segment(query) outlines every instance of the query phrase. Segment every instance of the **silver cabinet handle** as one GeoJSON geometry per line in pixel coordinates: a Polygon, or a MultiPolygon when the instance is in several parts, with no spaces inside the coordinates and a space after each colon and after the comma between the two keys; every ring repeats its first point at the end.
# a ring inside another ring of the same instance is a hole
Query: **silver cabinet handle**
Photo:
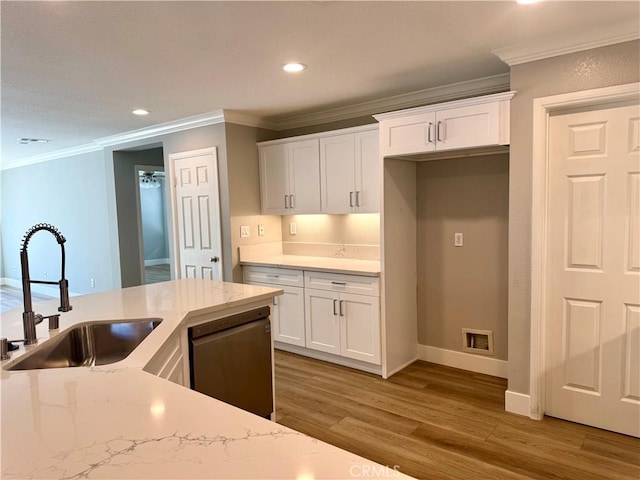
{"type": "Polygon", "coordinates": [[[343,306],[344,300],[340,300],[339,303],[339,314],[340,316],[344,316],[343,310],[343,306]]]}
{"type": "Polygon", "coordinates": [[[432,131],[433,123],[431,122],[429,122],[428,126],[427,135],[427,139],[428,143],[433,143],[432,136],[432,131]]]}
{"type": "Polygon", "coordinates": [[[346,282],[332,281],[331,280],[331,284],[335,285],[346,286],[347,284],[346,282]]]}
{"type": "Polygon", "coordinates": [[[274,296],[273,299],[273,304],[274,306],[279,304],[277,302],[277,297],[274,296]]]}
{"type": "Polygon", "coordinates": [[[437,124],[437,140],[438,142],[442,142],[443,140],[441,137],[441,125],[444,123],[440,121],[438,121],[437,124]]]}
{"type": "Polygon", "coordinates": [[[284,195],[284,197],[285,209],[286,209],[290,208],[288,202],[288,195],[284,195]]]}
{"type": "Polygon", "coordinates": [[[333,301],[333,314],[334,316],[337,315],[337,301],[335,298],[333,301]]]}
{"type": "Polygon", "coordinates": [[[290,203],[290,208],[295,208],[294,197],[294,195],[290,195],[289,198],[290,196],[289,205],[290,203]]]}
{"type": "Polygon", "coordinates": [[[360,191],[356,191],[356,206],[359,207],[360,205],[360,191]]]}
{"type": "Polygon", "coordinates": [[[355,206],[353,204],[353,194],[354,192],[352,191],[350,192],[349,193],[350,203],[350,207],[351,207],[355,206]]]}

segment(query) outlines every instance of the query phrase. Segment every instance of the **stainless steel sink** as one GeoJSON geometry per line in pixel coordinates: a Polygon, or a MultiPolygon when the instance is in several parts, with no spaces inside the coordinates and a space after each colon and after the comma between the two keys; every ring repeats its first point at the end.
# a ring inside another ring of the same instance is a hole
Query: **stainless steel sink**
{"type": "Polygon", "coordinates": [[[7,370],[23,370],[103,365],[117,362],[125,358],[161,323],[162,319],[156,318],[128,320],[95,323],[80,325],[62,333],[37,347],[14,363],[6,367],[7,370]]]}

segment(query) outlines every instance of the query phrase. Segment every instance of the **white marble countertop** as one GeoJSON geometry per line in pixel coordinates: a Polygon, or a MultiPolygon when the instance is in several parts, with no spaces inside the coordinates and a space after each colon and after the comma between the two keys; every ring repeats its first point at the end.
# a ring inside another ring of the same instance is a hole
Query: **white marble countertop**
{"type": "Polygon", "coordinates": [[[381,270],[379,261],[375,260],[364,260],[339,257],[325,257],[294,255],[276,255],[254,256],[241,259],[240,264],[245,265],[270,266],[274,267],[321,271],[333,273],[337,273],[356,274],[370,276],[379,276],[381,270]]]}
{"type": "MultiPolygon", "coordinates": [[[[382,466],[143,371],[143,367],[172,332],[196,316],[231,311],[258,303],[268,304],[279,289],[196,280],[180,280],[72,298],[73,310],[60,316],[60,331],[82,322],[108,319],[161,317],[163,321],[129,357],[112,365],[23,371],[1,371],[2,479],[160,478],[185,479],[191,478],[302,479],[375,477],[402,478],[402,474],[391,467],[382,466]]],[[[22,336],[21,308],[1,314],[2,337],[17,338],[22,336]]],[[[57,300],[35,303],[35,311],[44,315],[56,312],[57,300]]],[[[45,324],[37,327],[40,344],[50,336],[45,324]]]]}

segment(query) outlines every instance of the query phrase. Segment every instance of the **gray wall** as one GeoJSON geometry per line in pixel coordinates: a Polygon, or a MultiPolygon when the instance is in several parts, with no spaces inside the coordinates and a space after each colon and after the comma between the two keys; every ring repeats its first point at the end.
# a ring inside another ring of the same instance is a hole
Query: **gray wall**
{"type": "Polygon", "coordinates": [[[514,66],[511,70],[511,88],[517,92],[511,103],[511,118],[509,248],[509,390],[525,394],[529,392],[530,345],[531,236],[532,187],[531,182],[533,137],[533,99],[540,97],[640,81],[640,42],[634,41],[514,66]]]}
{"type": "Polygon", "coordinates": [[[503,154],[481,157],[420,162],[417,167],[417,214],[418,338],[420,344],[456,351],[463,351],[461,329],[468,328],[493,331],[494,343],[494,358],[507,360],[507,268],[509,155],[503,154]],[[464,234],[464,247],[454,247],[453,241],[456,231],[464,234]]]}
{"type": "Polygon", "coordinates": [[[113,160],[117,217],[121,283],[122,287],[141,285],[144,281],[141,270],[142,261],[140,247],[140,233],[138,219],[136,187],[138,180],[136,165],[147,165],[164,166],[163,148],[155,148],[147,150],[131,151],[113,151],[113,160]]]}
{"type": "MultiPolygon", "coordinates": [[[[37,223],[50,223],[57,227],[67,239],[65,245],[69,286],[71,293],[89,293],[116,288],[119,284],[119,273],[111,267],[116,260],[110,240],[111,230],[105,219],[108,194],[104,180],[106,171],[103,153],[99,151],[2,171],[2,236],[4,277],[20,281],[20,267],[19,252],[22,238],[27,229],[37,223]],[[91,288],[91,278],[95,279],[95,288],[91,288]]],[[[35,279],[41,279],[45,269],[49,280],[58,280],[60,271],[59,246],[46,232],[39,232],[33,238],[29,246],[31,275],[35,279]]]]}

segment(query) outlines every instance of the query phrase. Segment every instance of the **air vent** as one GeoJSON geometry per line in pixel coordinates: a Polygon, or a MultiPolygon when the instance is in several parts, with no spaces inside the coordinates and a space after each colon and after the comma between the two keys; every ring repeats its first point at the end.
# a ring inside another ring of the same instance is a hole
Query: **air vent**
{"type": "Polygon", "coordinates": [[[470,353],[476,353],[493,356],[493,332],[486,330],[479,330],[463,328],[462,333],[463,350],[470,353]]]}
{"type": "Polygon", "coordinates": [[[25,144],[44,143],[48,143],[52,141],[48,139],[36,138],[20,137],[22,138],[17,139],[17,143],[20,144],[27,145],[25,144]]]}

